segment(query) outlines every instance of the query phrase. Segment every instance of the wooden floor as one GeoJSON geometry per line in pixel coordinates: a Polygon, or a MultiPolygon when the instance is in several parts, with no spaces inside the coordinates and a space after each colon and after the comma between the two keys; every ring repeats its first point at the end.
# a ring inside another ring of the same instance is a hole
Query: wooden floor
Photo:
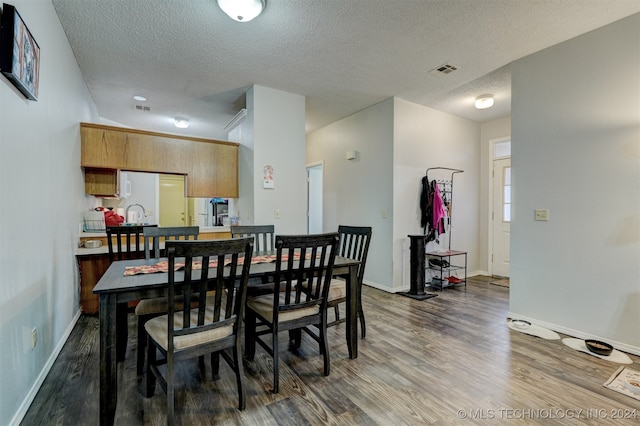
{"type": "MultiPolygon", "coordinates": [[[[221,380],[212,381],[209,368],[203,376],[196,362],[187,362],[178,371],[180,384],[176,401],[178,422],[185,425],[347,425],[500,424],[510,419],[519,424],[638,424],[640,420],[640,401],[604,388],[603,383],[621,366],[568,348],[559,341],[542,340],[507,328],[508,288],[489,284],[490,277],[470,278],[468,287],[447,288],[435,298],[419,301],[367,287],[363,289],[363,304],[367,320],[367,338],[360,341],[358,359],[348,359],[343,325],[330,329],[331,376],[321,375],[322,360],[315,342],[305,336],[300,353],[287,351],[287,333],[282,334],[280,394],[271,394],[271,360],[260,347],[255,355],[260,372],[246,375],[247,409],[241,412],[237,410],[237,394],[234,377],[227,365],[221,362],[221,380]],[[611,419],[617,414],[626,415],[630,419],[611,419]]],[[[99,389],[98,322],[96,317],[82,316],[24,419],[23,425],[97,425],[99,421],[99,389]]],[[[135,322],[131,320],[127,357],[118,372],[119,387],[116,425],[160,425],[165,423],[165,395],[159,387],[152,398],[143,398],[141,382],[135,372],[135,322]]],[[[631,356],[634,362],[630,367],[640,371],[640,357],[631,356]]]]}

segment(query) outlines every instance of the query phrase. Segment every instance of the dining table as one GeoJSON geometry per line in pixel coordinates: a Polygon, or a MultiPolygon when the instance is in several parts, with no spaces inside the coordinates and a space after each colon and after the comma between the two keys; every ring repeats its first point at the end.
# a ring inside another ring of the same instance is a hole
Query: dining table
{"type": "MultiPolygon", "coordinates": [[[[141,259],[113,261],[92,291],[99,296],[100,403],[100,425],[113,425],[117,402],[117,382],[118,352],[122,353],[127,341],[127,331],[126,316],[119,314],[126,311],[128,302],[149,298],[166,297],[168,293],[168,272],[156,266],[167,263],[167,258],[158,259],[141,259]],[[133,270],[145,272],[131,274],[133,270]]],[[[360,261],[336,256],[332,274],[345,277],[347,290],[346,317],[346,337],[349,356],[352,360],[358,356],[357,328],[358,306],[360,287],[358,283],[357,272],[360,261]]],[[[249,274],[249,289],[253,285],[264,286],[264,281],[276,273],[275,251],[267,253],[254,253],[249,274]],[[273,261],[264,261],[265,257],[273,259],[273,261]]],[[[178,286],[184,276],[184,271],[176,271],[175,281],[178,286]]],[[[217,273],[215,267],[210,267],[209,277],[214,278],[217,273]]]]}

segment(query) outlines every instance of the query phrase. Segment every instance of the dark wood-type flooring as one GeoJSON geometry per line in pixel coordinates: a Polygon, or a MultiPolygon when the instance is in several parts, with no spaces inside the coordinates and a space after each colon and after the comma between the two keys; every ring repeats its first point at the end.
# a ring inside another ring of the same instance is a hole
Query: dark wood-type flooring
{"type": "MultiPolygon", "coordinates": [[[[204,375],[199,369],[196,361],[184,363],[178,370],[177,419],[183,425],[349,425],[500,424],[506,421],[522,424],[638,424],[640,420],[640,401],[605,388],[603,384],[621,365],[567,348],[558,340],[545,340],[510,330],[506,324],[509,289],[490,284],[490,277],[471,277],[467,287],[447,288],[435,298],[419,301],[367,287],[363,288],[363,304],[367,320],[367,338],[359,341],[359,358],[352,360],[348,357],[343,325],[329,329],[331,375],[324,378],[317,344],[304,334],[302,347],[297,354],[287,350],[287,332],[281,335],[280,394],[271,394],[271,360],[261,348],[256,349],[257,374],[246,373],[247,409],[241,412],[237,410],[237,394],[234,376],[226,364],[221,362],[221,379],[212,382],[208,359],[204,375]],[[632,418],[615,419],[616,414],[632,418]]],[[[22,425],[97,425],[99,421],[99,384],[98,321],[96,316],[82,316],[23,420],[22,425]]],[[[166,418],[165,395],[159,387],[152,398],[143,398],[141,381],[136,377],[135,354],[135,320],[130,314],[130,334],[125,362],[118,366],[119,393],[115,424],[120,425],[163,425],[166,418]]],[[[634,362],[629,368],[640,370],[640,357],[630,356],[634,362]]]]}

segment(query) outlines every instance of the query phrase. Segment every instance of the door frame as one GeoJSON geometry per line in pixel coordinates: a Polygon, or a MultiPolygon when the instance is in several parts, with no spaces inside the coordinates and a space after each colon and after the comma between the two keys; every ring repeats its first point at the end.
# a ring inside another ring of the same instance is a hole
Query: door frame
{"type": "MultiPolygon", "coordinates": [[[[310,169],[314,169],[318,168],[321,170],[322,178],[320,184],[320,189],[319,194],[315,194],[320,197],[320,203],[323,204],[324,173],[324,161],[319,161],[306,164],[307,195],[307,205],[306,209],[307,223],[307,233],[309,233],[310,221],[310,206],[311,196],[309,188],[309,175],[310,169]]],[[[323,225],[323,209],[321,209],[320,214],[321,215],[320,220],[323,225]]]]}
{"type": "Polygon", "coordinates": [[[487,226],[488,232],[488,242],[487,251],[488,255],[487,259],[488,265],[488,271],[489,275],[493,276],[493,260],[492,262],[493,254],[493,223],[492,216],[494,199],[493,195],[494,189],[493,164],[495,159],[511,158],[511,155],[507,156],[497,157],[494,156],[495,148],[495,144],[509,141],[513,142],[511,136],[498,138],[489,140],[488,171],[489,186],[488,195],[489,200],[488,205],[488,213],[487,218],[488,222],[487,226]]]}

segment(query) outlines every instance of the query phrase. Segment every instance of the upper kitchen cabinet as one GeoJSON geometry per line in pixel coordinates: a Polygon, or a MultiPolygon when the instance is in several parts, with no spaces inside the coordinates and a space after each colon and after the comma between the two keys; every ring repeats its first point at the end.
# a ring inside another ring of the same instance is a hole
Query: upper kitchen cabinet
{"type": "MultiPolygon", "coordinates": [[[[203,162],[191,164],[191,172],[185,179],[189,197],[211,197],[210,193],[223,194],[237,193],[238,147],[234,146],[217,144],[192,144],[192,158],[215,158],[215,162],[207,163],[203,162]]],[[[234,196],[217,195],[217,197],[230,198],[238,198],[234,196]]]]}
{"type": "MultiPolygon", "coordinates": [[[[85,180],[87,180],[86,170],[92,169],[130,170],[134,171],[185,175],[186,188],[185,193],[187,197],[215,197],[238,198],[238,144],[201,138],[188,137],[87,123],[81,123],[81,166],[85,168],[85,180]]],[[[90,178],[96,177],[90,174],[90,178]]]]}
{"type": "Polygon", "coordinates": [[[120,186],[120,183],[118,179],[118,170],[112,169],[87,168],[85,170],[85,194],[106,197],[113,197],[118,195],[120,186]]]}
{"type": "Polygon", "coordinates": [[[120,169],[126,165],[126,133],[119,131],[110,131],[104,128],[97,128],[81,123],[81,167],[120,169]]]}

